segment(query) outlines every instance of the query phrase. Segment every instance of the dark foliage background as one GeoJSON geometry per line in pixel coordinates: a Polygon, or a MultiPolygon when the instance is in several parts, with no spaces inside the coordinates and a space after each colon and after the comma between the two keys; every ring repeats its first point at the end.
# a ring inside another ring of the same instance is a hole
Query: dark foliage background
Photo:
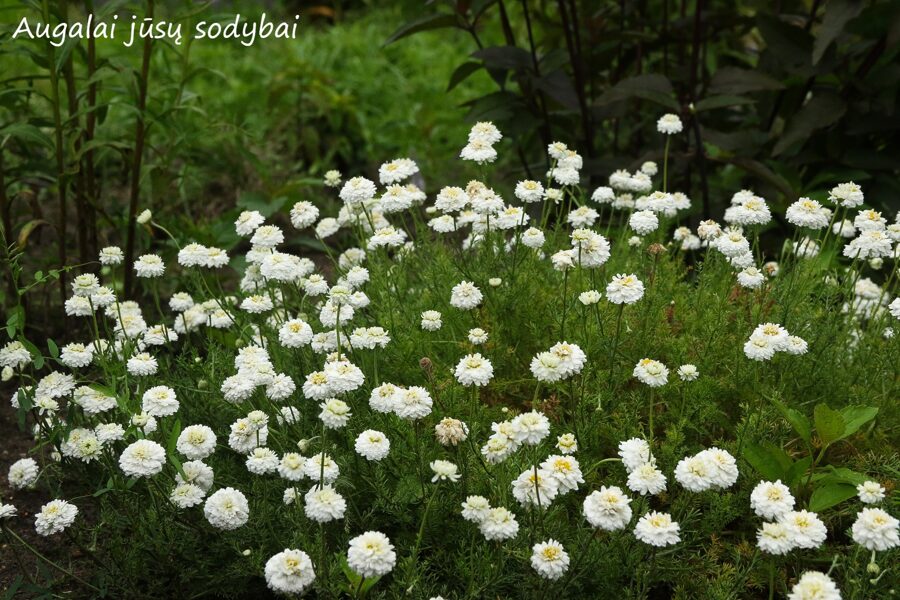
{"type": "Polygon", "coordinates": [[[712,2],[708,0],[686,1],[479,1],[462,0],[434,4],[394,33],[391,40],[438,28],[458,28],[471,35],[472,52],[462,60],[448,83],[451,89],[484,68],[496,83],[496,90],[467,103],[469,119],[491,119],[516,138],[524,164],[533,169],[540,167],[543,146],[558,138],[577,145],[588,158],[588,171],[599,180],[618,168],[661,157],[661,148],[649,142],[655,121],[661,112],[677,112],[687,124],[676,155],[684,189],[701,200],[704,215],[713,214],[737,185],[752,185],[778,204],[851,178],[863,184],[877,205],[896,208],[898,151],[897,141],[900,14],[900,3],[845,0],[712,2]]]}

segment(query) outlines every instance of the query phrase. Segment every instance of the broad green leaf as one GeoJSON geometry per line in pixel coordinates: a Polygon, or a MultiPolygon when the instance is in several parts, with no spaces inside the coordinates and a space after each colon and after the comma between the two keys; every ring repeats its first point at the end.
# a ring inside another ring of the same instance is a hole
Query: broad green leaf
{"type": "Polygon", "coordinates": [[[822,403],[817,405],[814,410],[814,420],[817,433],[825,445],[829,445],[843,437],[846,424],[840,412],[834,410],[822,403]]]}
{"type": "Polygon", "coordinates": [[[0,129],[0,138],[11,137],[45,146],[52,149],[54,144],[50,137],[45,134],[36,126],[26,123],[14,123],[0,129]]]}
{"type": "Polygon", "coordinates": [[[723,95],[706,97],[698,102],[694,105],[694,112],[701,112],[721,108],[740,105],[751,104],[755,102],[753,99],[741,96],[723,95]]]}
{"type": "Polygon", "coordinates": [[[662,75],[656,74],[648,74],[630,77],[622,80],[596,100],[596,104],[604,105],[632,98],[639,98],[654,102],[677,112],[680,107],[674,96],[674,91],[670,81],[662,75]]]}
{"type": "Polygon", "coordinates": [[[472,53],[472,57],[483,61],[487,66],[502,69],[508,69],[512,70],[523,69],[530,69],[532,66],[532,57],[528,52],[521,48],[514,46],[496,46],[481,49],[472,53]]]}
{"type": "Polygon", "coordinates": [[[446,91],[450,91],[471,75],[481,69],[483,65],[480,63],[471,61],[467,61],[456,68],[450,78],[447,89],[446,91]]]}
{"type": "Polygon", "coordinates": [[[828,0],[825,6],[825,12],[822,24],[818,29],[817,36],[814,43],[812,55],[812,61],[814,65],[818,63],[831,43],[839,37],[847,23],[860,14],[865,4],[860,0],[828,0]]]}
{"type": "Polygon", "coordinates": [[[579,109],[579,99],[573,83],[567,74],[560,70],[556,70],[535,80],[535,84],[537,88],[547,93],[547,95],[566,108],[575,111],[579,109]]]}
{"type": "Polygon", "coordinates": [[[169,436],[167,446],[167,450],[171,453],[173,453],[176,447],[177,440],[181,432],[181,423],[180,419],[176,419],[169,436]]]}
{"type": "Polygon", "coordinates": [[[710,81],[709,92],[716,95],[737,95],[752,92],[768,91],[784,89],[784,84],[758,70],[744,69],[733,67],[722,67],[717,70],[710,81]]]}
{"type": "Polygon", "coordinates": [[[350,568],[348,563],[346,557],[342,557],[340,563],[342,571],[347,579],[347,590],[350,595],[356,597],[358,591],[360,597],[364,597],[369,590],[382,578],[380,576],[365,578],[360,587],[361,577],[350,568]]]}
{"type": "Polygon", "coordinates": [[[789,202],[799,197],[793,186],[783,177],[774,172],[767,166],[756,160],[749,158],[738,156],[725,159],[726,162],[729,162],[745,170],[777,188],[785,197],[789,202]]]}
{"type": "Polygon", "coordinates": [[[820,481],[824,483],[842,483],[858,485],[871,478],[863,474],[844,467],[835,467],[830,465],[820,470],[812,477],[812,481],[820,481]]]}
{"type": "Polygon", "coordinates": [[[778,460],[770,450],[758,444],[748,444],[743,451],[743,457],[759,474],[768,480],[774,481],[785,478],[784,469],[778,460]]]}
{"type": "Polygon", "coordinates": [[[828,127],[841,119],[847,110],[847,106],[838,94],[829,91],[817,93],[798,111],[789,120],[783,134],[774,147],[772,152],[774,157],[783,153],[798,142],[805,142],[815,131],[828,127]]]}
{"type": "Polygon", "coordinates": [[[809,505],[809,510],[815,512],[821,512],[855,496],[857,492],[855,486],[849,484],[838,483],[834,484],[827,484],[816,488],[811,495],[809,505]]]}
{"type": "Polygon", "coordinates": [[[773,398],[767,397],[772,404],[780,411],[785,418],[792,426],[797,433],[807,444],[811,444],[811,426],[808,418],[796,410],[786,406],[781,402],[773,398]]]}
{"type": "Polygon", "coordinates": [[[23,338],[22,343],[32,356],[32,361],[36,369],[41,369],[44,365],[44,358],[39,349],[31,342],[23,338]]]}
{"type": "Polygon", "coordinates": [[[811,34],[800,27],[781,19],[772,12],[760,11],[757,15],[757,26],[765,42],[765,53],[770,54],[770,58],[777,61],[778,68],[794,74],[809,74],[812,68],[811,57],[813,38],[811,34]]]}
{"type": "Polygon", "coordinates": [[[402,38],[419,32],[437,29],[457,26],[458,22],[456,15],[443,13],[438,13],[429,15],[408,23],[399,28],[385,41],[384,46],[389,45],[402,38]]]}
{"type": "Polygon", "coordinates": [[[57,345],[53,339],[48,338],[47,343],[50,356],[54,358],[59,358],[59,349],[57,345]]]}
{"type": "Polygon", "coordinates": [[[854,434],[864,425],[876,417],[879,410],[877,407],[858,406],[850,406],[841,410],[841,414],[845,423],[845,428],[842,437],[848,437],[854,434]]]}
{"type": "Polygon", "coordinates": [[[801,482],[803,478],[807,473],[812,463],[812,457],[805,457],[794,462],[786,472],[784,483],[790,487],[794,487],[801,482]]]}

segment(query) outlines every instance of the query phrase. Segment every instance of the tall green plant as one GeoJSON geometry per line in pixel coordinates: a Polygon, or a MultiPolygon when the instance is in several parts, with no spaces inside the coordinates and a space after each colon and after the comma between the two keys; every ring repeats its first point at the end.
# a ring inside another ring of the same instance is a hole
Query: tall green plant
{"type": "Polygon", "coordinates": [[[900,189],[895,148],[899,81],[893,76],[898,49],[896,29],[900,3],[891,1],[861,2],[850,0],[772,2],[748,0],[736,3],[713,3],[704,0],[625,2],[502,0],[447,0],[429,6],[389,37],[388,43],[425,31],[452,28],[466,32],[472,38],[472,50],[449,80],[451,90],[478,71],[487,70],[497,89],[467,104],[470,120],[492,119],[516,139],[525,171],[540,166],[541,147],[558,138],[577,145],[586,155],[586,171],[596,181],[616,168],[637,166],[644,160],[662,158],[657,152],[646,152],[644,142],[654,123],[646,117],[648,104],[679,114],[686,123],[672,150],[680,188],[702,198],[703,216],[714,214],[721,203],[720,191],[741,182],[785,203],[814,189],[854,178],[865,184],[875,204],[887,208],[900,189]]]}

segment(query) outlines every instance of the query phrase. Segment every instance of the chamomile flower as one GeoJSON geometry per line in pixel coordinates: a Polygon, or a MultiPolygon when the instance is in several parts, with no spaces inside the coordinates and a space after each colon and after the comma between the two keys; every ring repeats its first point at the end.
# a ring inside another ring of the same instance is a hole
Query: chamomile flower
{"type": "Polygon", "coordinates": [[[763,523],[761,527],[757,532],[757,544],[760,550],[773,555],[784,555],[791,551],[794,547],[794,543],[789,529],[784,525],[775,521],[774,523],[763,523]]]}
{"type": "Polygon", "coordinates": [[[291,595],[300,594],[310,586],[315,578],[315,572],[311,560],[305,552],[295,549],[285,549],[268,559],[264,568],[264,572],[267,585],[271,590],[277,593],[291,595]]]}
{"type": "Polygon", "coordinates": [[[676,114],[668,113],[659,118],[657,122],[657,128],[658,132],[667,135],[671,135],[679,133],[683,130],[683,125],[681,120],[676,114]]]}
{"type": "Polygon", "coordinates": [[[490,508],[479,523],[479,528],[483,536],[490,541],[502,541],[512,539],[517,536],[519,529],[519,525],[513,513],[504,507],[490,508]]]}
{"type": "Polygon", "coordinates": [[[827,530],[824,524],[816,514],[805,510],[793,511],[781,515],[778,522],[787,527],[795,546],[804,549],[810,549],[819,547],[825,540],[827,536],[827,530]]]}
{"type": "Polygon", "coordinates": [[[883,500],[886,496],[884,487],[880,484],[878,482],[869,480],[862,483],[857,486],[857,494],[861,502],[868,504],[874,504],[883,500]]]}
{"type": "Polygon", "coordinates": [[[453,287],[451,294],[450,305],[463,310],[470,310],[476,307],[481,303],[483,296],[481,292],[473,283],[467,281],[463,281],[453,287]]]}
{"type": "Polygon", "coordinates": [[[777,519],[793,510],[795,501],[788,488],[779,480],[775,482],[760,482],[753,490],[750,497],[751,507],[758,516],[767,519],[777,519]]]}
{"type": "Polygon", "coordinates": [[[480,353],[468,354],[460,360],[456,367],[455,376],[458,382],[465,386],[473,386],[482,387],[488,384],[493,376],[493,367],[490,361],[482,356],[480,353]]]}
{"type": "Polygon", "coordinates": [[[354,449],[361,456],[371,461],[379,461],[386,457],[390,450],[390,442],[386,435],[379,431],[368,429],[359,434],[355,442],[354,449]]]}
{"type": "Polygon", "coordinates": [[[634,274],[620,274],[613,277],[606,289],[606,295],[608,300],[614,304],[632,304],[640,300],[644,294],[644,287],[642,282],[634,274]]]}
{"type": "Polygon", "coordinates": [[[13,489],[23,489],[32,487],[37,481],[39,474],[39,468],[37,463],[34,459],[28,458],[24,458],[16,461],[11,465],[8,471],[8,482],[13,489]]]}
{"type": "Polygon", "coordinates": [[[214,452],[216,444],[216,437],[212,429],[204,425],[190,425],[182,430],[177,439],[176,444],[176,449],[190,460],[197,460],[205,458],[214,452]]]}
{"type": "Polygon", "coordinates": [[[546,579],[552,580],[556,580],[562,577],[568,569],[570,561],[568,553],[564,550],[563,545],[551,538],[548,541],[535,544],[532,548],[531,565],[540,576],[546,579]]]}
{"type": "Polygon", "coordinates": [[[626,484],[629,489],[642,495],[656,495],[666,490],[666,479],[664,474],[653,464],[648,462],[641,465],[636,468],[629,473],[626,484]]]}
{"type": "Polygon", "coordinates": [[[552,473],[543,469],[530,468],[522,472],[512,483],[512,491],[514,498],[524,506],[531,505],[546,508],[554,500],[559,493],[559,483],[552,473]]]}
{"type": "Polygon", "coordinates": [[[233,488],[227,487],[215,492],[206,499],[204,506],[204,514],[208,522],[215,528],[225,530],[234,530],[246,524],[249,518],[249,506],[245,494],[233,488]]]}
{"type": "Polygon", "coordinates": [[[430,467],[434,475],[432,478],[432,482],[445,481],[456,482],[460,479],[461,475],[459,474],[457,465],[449,461],[443,460],[435,460],[430,463],[430,467]]]}
{"type": "Polygon", "coordinates": [[[435,436],[438,442],[444,446],[457,446],[468,438],[468,428],[464,422],[450,417],[444,417],[435,427],[435,436]]]}
{"type": "Polygon", "coordinates": [[[306,493],[304,511],[307,517],[312,520],[319,523],[325,523],[343,518],[347,505],[345,499],[329,485],[326,485],[321,487],[317,486],[313,487],[306,493]]]}
{"type": "Polygon", "coordinates": [[[631,499],[624,494],[621,489],[615,486],[610,487],[602,486],[600,490],[592,492],[586,497],[583,503],[583,514],[592,527],[608,531],[614,531],[624,529],[632,519],[632,510],[630,506],[631,499]]]}
{"type": "Polygon", "coordinates": [[[487,516],[491,509],[490,505],[488,500],[482,496],[477,495],[467,496],[467,498],[462,504],[461,516],[467,521],[475,523],[481,523],[487,516]]]}
{"type": "Polygon", "coordinates": [[[35,519],[35,528],[37,533],[42,536],[47,536],[62,532],[72,525],[79,512],[76,506],[64,500],[57,499],[44,504],[35,519]]]}
{"type": "Polygon", "coordinates": [[[900,546],[900,521],[881,509],[875,508],[864,508],[858,515],[852,527],[852,536],[855,543],[870,551],[883,551],[900,546]]]}
{"type": "Polygon", "coordinates": [[[657,547],[663,547],[675,544],[680,541],[680,525],[672,519],[668,513],[663,513],[655,511],[651,511],[642,517],[635,526],[634,534],[637,539],[649,545],[657,547]]]}
{"type": "Polygon", "coordinates": [[[388,574],[394,567],[396,563],[396,554],[393,546],[387,536],[380,532],[374,531],[369,531],[350,540],[347,556],[347,565],[358,575],[365,578],[382,576],[388,574]]]}
{"type": "Polygon", "coordinates": [[[839,590],[836,585],[826,574],[815,571],[807,571],[802,574],[798,582],[792,587],[791,592],[787,595],[787,600],[841,600],[842,597],[839,590]]]}
{"type": "Polygon", "coordinates": [[[669,371],[667,367],[661,362],[647,358],[644,358],[637,363],[633,371],[633,376],[643,383],[651,387],[659,387],[667,384],[669,371]]]}
{"type": "Polygon", "coordinates": [[[147,477],[160,473],[166,461],[165,449],[154,441],[143,439],[130,444],[119,457],[119,466],[126,475],[133,477],[147,477]]]}

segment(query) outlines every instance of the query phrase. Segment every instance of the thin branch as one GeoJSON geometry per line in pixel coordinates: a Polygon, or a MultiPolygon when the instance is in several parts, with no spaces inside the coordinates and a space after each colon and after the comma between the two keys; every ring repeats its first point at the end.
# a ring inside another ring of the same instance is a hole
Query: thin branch
{"type": "MultiPolygon", "coordinates": [[[[127,298],[131,296],[134,277],[133,270],[135,247],[136,219],[140,193],[140,182],[143,156],[146,139],[146,129],[145,116],[147,100],[149,74],[153,43],[152,37],[144,40],[141,71],[138,81],[138,99],[134,150],[132,167],[130,197],[125,257],[125,268],[124,291],[127,298]]],[[[154,12],[154,0],[147,0],[147,6],[146,17],[152,19],[154,12]]]]}

